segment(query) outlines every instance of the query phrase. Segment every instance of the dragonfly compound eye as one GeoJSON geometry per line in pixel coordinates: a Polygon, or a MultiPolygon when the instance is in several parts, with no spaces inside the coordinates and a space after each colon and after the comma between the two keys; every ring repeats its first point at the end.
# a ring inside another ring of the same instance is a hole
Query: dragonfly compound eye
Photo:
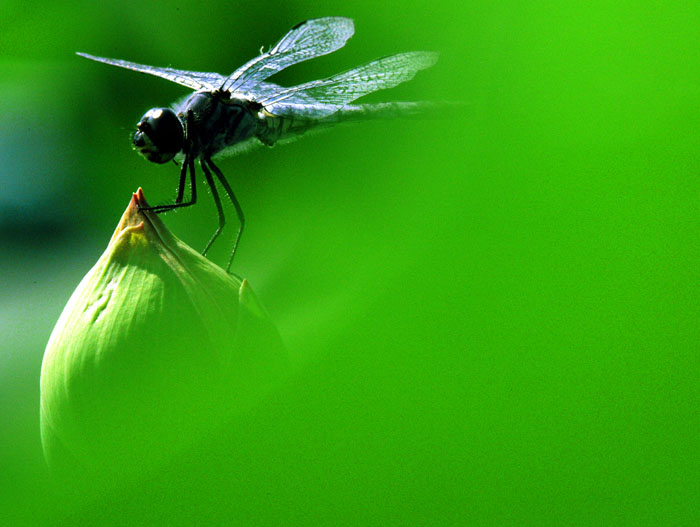
{"type": "Polygon", "coordinates": [[[133,136],[133,144],[140,153],[150,161],[157,163],[164,163],[170,161],[183,147],[184,137],[183,126],[175,113],[170,108],[154,108],[145,113],[137,125],[137,129],[133,136]]]}

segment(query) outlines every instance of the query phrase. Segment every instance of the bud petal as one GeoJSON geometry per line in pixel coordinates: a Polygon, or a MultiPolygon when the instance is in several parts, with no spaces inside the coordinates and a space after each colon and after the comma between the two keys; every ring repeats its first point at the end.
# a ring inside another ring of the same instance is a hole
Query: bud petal
{"type": "Polygon", "coordinates": [[[166,462],[180,450],[213,434],[239,409],[253,402],[265,387],[273,385],[286,370],[286,360],[278,333],[254,295],[248,281],[236,279],[176,238],[155,214],[139,212],[139,205],[147,206],[140,188],[132,199],[104,253],[71,296],[52,333],[44,355],[41,378],[41,427],[43,448],[49,465],[59,472],[72,473],[79,468],[89,473],[118,474],[125,470],[138,471],[166,462]]]}

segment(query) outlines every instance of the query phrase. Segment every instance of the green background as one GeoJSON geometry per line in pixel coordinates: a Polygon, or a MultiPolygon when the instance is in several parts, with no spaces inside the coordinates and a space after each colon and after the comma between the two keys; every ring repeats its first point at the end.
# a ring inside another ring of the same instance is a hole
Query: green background
{"type": "MultiPolygon", "coordinates": [[[[242,419],[235,468],[199,512],[186,500],[181,509],[151,495],[149,512],[187,518],[221,509],[232,523],[290,525],[502,525],[693,525],[700,522],[698,303],[700,128],[700,10],[695,2],[323,2],[208,2],[0,2],[0,508],[9,525],[90,523],[96,516],[137,523],[139,507],[109,502],[62,506],[49,485],[41,456],[38,427],[39,370],[47,338],[72,290],[101,254],[133,191],[141,185],[152,204],[174,198],[178,169],[150,164],[130,150],[130,129],[149,107],[166,105],[189,92],[174,84],[75,57],[76,50],[154,65],[228,73],[282,36],[294,23],[317,16],[340,15],[355,18],[356,34],[342,51],[282,72],[276,81],[288,85],[322,77],[389,53],[425,49],[441,51],[440,62],[412,82],[367,100],[424,99],[463,101],[464,107],[440,120],[364,123],[220,162],[241,200],[248,222],[233,270],[248,278],[287,342],[296,372],[290,382],[242,419]]],[[[202,247],[217,224],[213,205],[203,185],[198,206],[164,217],[172,231],[195,247],[202,247]]],[[[224,264],[229,240],[220,241],[210,257],[224,264]]]]}

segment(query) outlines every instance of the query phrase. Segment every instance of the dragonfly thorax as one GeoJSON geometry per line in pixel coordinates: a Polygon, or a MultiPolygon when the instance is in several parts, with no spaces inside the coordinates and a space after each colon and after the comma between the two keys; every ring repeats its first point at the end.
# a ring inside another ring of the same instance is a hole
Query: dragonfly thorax
{"type": "Polygon", "coordinates": [[[257,130],[258,123],[251,109],[252,102],[232,97],[228,92],[216,90],[217,91],[199,91],[193,94],[185,101],[181,111],[188,123],[187,128],[187,137],[190,142],[188,146],[191,154],[197,156],[211,157],[228,147],[235,145],[252,137],[257,130]],[[191,121],[187,119],[186,115],[191,115],[191,121]]]}
{"type": "Polygon", "coordinates": [[[184,139],[183,125],[173,110],[166,108],[154,108],[145,113],[137,125],[137,129],[133,137],[133,144],[140,153],[150,161],[161,164],[169,161],[183,149],[184,139]]]}

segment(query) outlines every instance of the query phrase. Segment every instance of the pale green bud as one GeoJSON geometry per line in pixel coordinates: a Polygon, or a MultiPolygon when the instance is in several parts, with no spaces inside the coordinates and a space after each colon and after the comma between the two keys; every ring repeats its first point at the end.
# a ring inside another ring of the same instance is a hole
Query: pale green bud
{"type": "Polygon", "coordinates": [[[219,433],[221,427],[234,427],[236,412],[251,405],[286,372],[287,361],[279,336],[248,284],[233,277],[176,238],[155,214],[139,212],[138,205],[147,206],[140,189],[133,197],[104,254],[77,287],[56,324],[44,354],[41,378],[41,433],[44,452],[50,467],[65,474],[77,472],[108,474],[136,473],[166,464],[178,452],[219,433]]]}

